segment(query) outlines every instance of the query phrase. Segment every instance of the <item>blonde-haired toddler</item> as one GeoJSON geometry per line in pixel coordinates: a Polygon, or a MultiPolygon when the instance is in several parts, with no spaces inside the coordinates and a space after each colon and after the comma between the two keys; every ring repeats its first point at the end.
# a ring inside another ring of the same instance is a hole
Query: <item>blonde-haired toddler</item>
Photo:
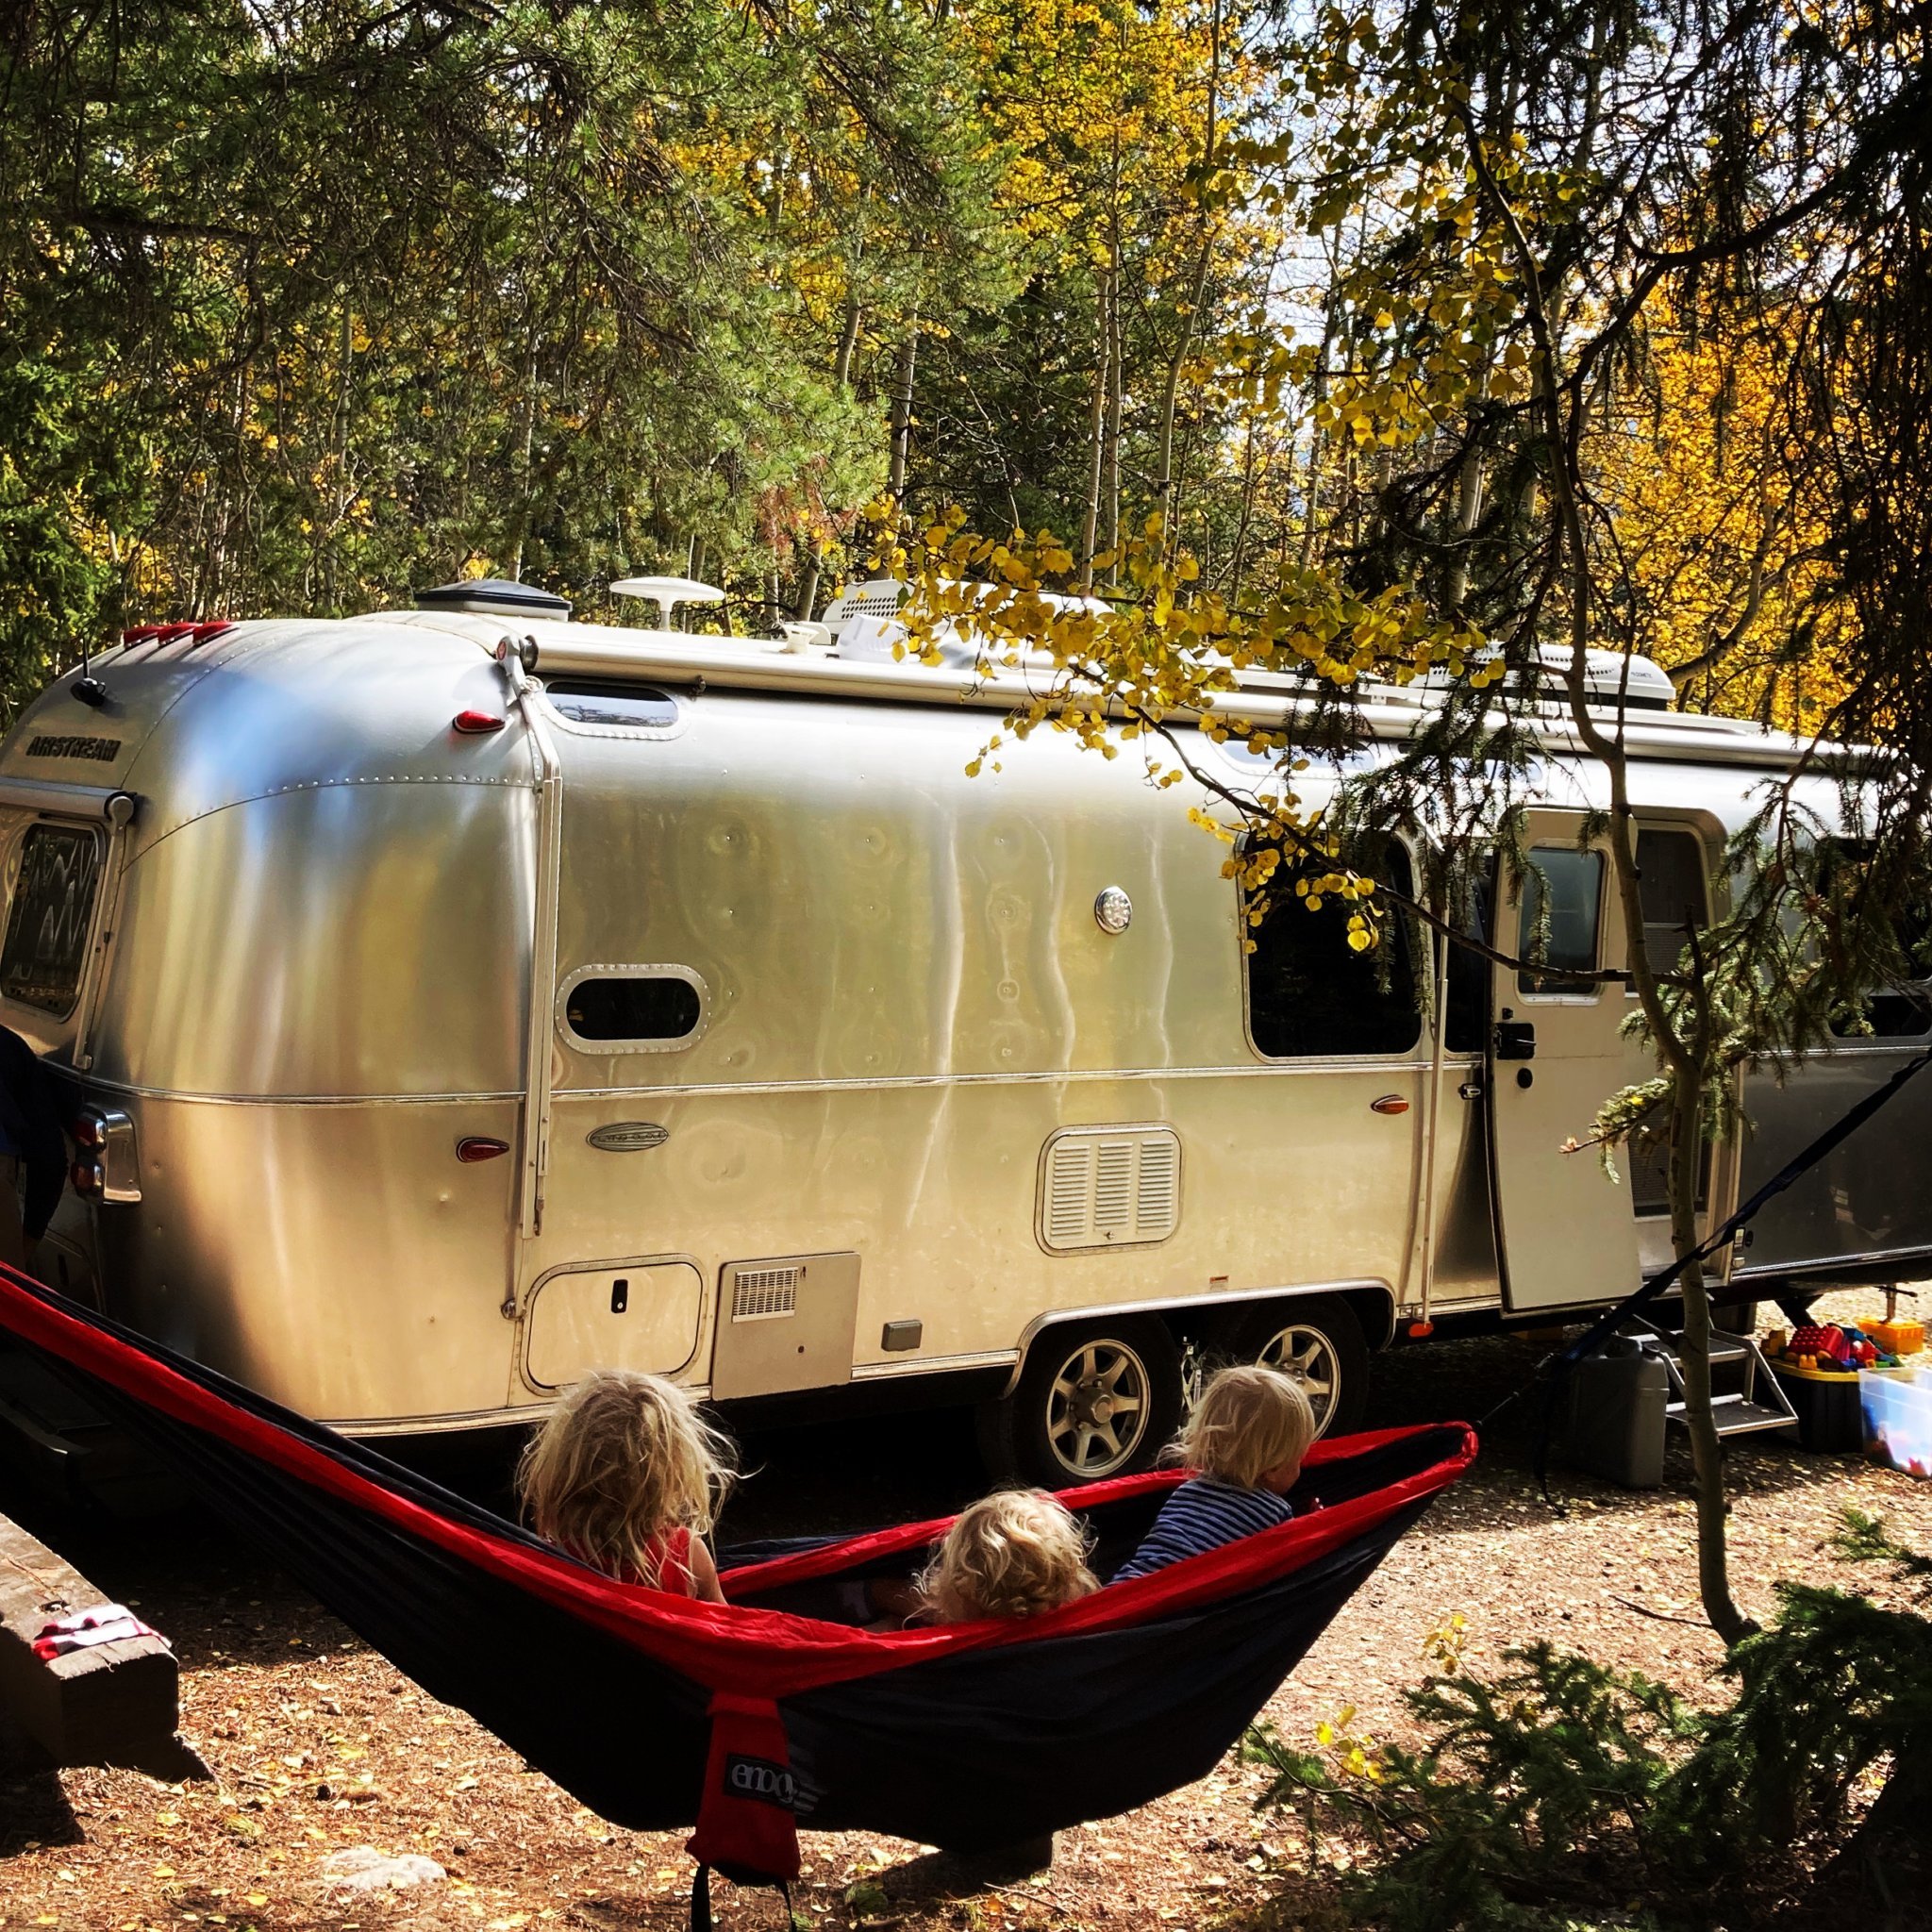
{"type": "Polygon", "coordinates": [[[957,1624],[986,1618],[1024,1618],[1091,1593],[1100,1586],[1086,1564],[1087,1543],[1078,1523],[1057,1498],[1041,1491],[1010,1491],[984,1497],[968,1507],[955,1522],[918,1586],[927,1617],[940,1624],[957,1624]]]}
{"type": "Polygon", "coordinates": [[[1260,1365],[1239,1365],[1219,1370],[1209,1380],[1174,1444],[1173,1453],[1189,1474],[1164,1503],[1149,1533],[1112,1581],[1128,1580],[1290,1521],[1295,1513],[1285,1493],[1293,1486],[1316,1432],[1313,1412],[1301,1384],[1279,1370],[1260,1365]]]}
{"type": "Polygon", "coordinates": [[[705,1540],[734,1480],[730,1441],[703,1420],[686,1391],[660,1377],[628,1370],[599,1370],[575,1384],[524,1450],[515,1482],[525,1515],[540,1536],[614,1578],[720,1604],[725,1601],[705,1540]]]}

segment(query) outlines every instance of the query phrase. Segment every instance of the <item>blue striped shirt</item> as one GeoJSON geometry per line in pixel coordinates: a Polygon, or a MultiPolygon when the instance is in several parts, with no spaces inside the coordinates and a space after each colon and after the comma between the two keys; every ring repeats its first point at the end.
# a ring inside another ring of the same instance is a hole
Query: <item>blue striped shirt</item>
{"type": "Polygon", "coordinates": [[[1117,1582],[1149,1574],[1171,1564],[1291,1521],[1295,1513],[1290,1502],[1269,1491],[1241,1487],[1198,1474],[1177,1486],[1163,1505],[1144,1541],[1111,1580],[1117,1582]]]}

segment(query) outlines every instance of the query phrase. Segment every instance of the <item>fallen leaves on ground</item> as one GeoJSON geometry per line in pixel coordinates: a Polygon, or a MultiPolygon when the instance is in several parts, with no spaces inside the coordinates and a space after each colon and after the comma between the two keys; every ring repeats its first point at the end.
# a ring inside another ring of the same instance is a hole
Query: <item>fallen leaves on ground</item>
{"type": "MultiPolygon", "coordinates": [[[[200,1924],[259,1932],[502,1932],[541,1927],[662,1932],[687,1925],[690,1870],[678,1835],[619,1832],[585,1809],[460,1713],[440,1706],[258,1560],[192,1518],[170,1535],[89,1532],[83,1567],[171,1636],[183,1661],[183,1728],[215,1772],[213,1783],[161,1786],[130,1772],[81,1771],[0,1782],[0,1929],[139,1932],[200,1924]],[[404,1891],[328,1898],[319,1877],[324,1857],[353,1845],[433,1858],[447,1879],[404,1891]]],[[[1520,1403],[1491,1430],[1479,1463],[1358,1591],[1268,1708],[1285,1737],[1307,1744],[1320,1722],[1354,1706],[1353,1726],[1385,1740],[1408,1735],[1400,1693],[1425,1672],[1424,1641],[1459,1611],[1471,1660],[1540,1636],[1703,1693],[1721,1649],[1698,1615],[1688,1472],[1677,1451],[1661,1491],[1630,1493],[1558,1473],[1564,1515],[1546,1508],[1528,1475],[1528,1423],[1520,1403]]],[[[809,1837],[794,1906],[810,1925],[1127,1932],[1238,1925],[1271,1907],[1276,1923],[1331,1893],[1330,1850],[1313,1854],[1294,1819],[1252,1810],[1257,1775],[1229,1759],[1210,1776],[1131,1815],[1061,1833],[1053,1867],[1033,1878],[959,1896],[929,1849],[858,1833],[809,1837]]],[[[1932,1489],[1853,1457],[1820,1457],[1761,1440],[1732,1454],[1734,1582],[1747,1608],[1762,1613],[1778,1575],[1816,1574],[1844,1503],[1886,1515],[1904,1538],[1932,1550],[1932,1489]]],[[[762,1444],[758,1534],[776,1519],[801,1529],[946,1507],[974,1477],[946,1451],[881,1495],[874,1437],[859,1432],[762,1444]]],[[[1380,1364],[1374,1424],[1484,1412],[1535,1365],[1533,1345],[1498,1339],[1409,1350],[1380,1364]]],[[[776,1894],[719,1888],[718,1923],[731,1932],[785,1924],[776,1894]]]]}

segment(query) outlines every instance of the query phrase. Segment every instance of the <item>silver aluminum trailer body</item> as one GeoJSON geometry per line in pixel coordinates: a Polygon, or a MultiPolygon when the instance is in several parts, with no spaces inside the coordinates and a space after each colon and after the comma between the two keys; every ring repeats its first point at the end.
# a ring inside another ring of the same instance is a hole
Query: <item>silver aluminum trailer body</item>
{"type": "MultiPolygon", "coordinates": [[[[1421,1311],[1554,1312],[1603,1304],[1663,1252],[1661,1223],[1562,1141],[1643,1058],[1621,1035],[1625,996],[1493,977],[1476,1030],[1438,1042],[1421,1018],[1397,1050],[1263,1052],[1223,855],[1127,755],[1108,762],[1044,734],[976,779],[963,771],[1013,692],[999,680],[661,633],[425,611],[340,622],[274,622],[132,644],[95,660],[107,702],[83,704],[70,675],[39,699],[0,747],[0,849],[8,910],[0,1015],[64,1071],[102,1128],[101,1197],[64,1209],[51,1260],[114,1314],[300,1409],[365,1434],[425,1431],[527,1419],[586,1366],[619,1361],[675,1375],[722,1401],[902,1383],[908,1399],[1000,1393],[1024,1465],[1053,1471],[1045,1431],[1089,1474],[1151,1449],[1171,1374],[1169,1330],[1304,1355],[1341,1420],[1359,1407],[1360,1352],[1421,1311]],[[1533,1063],[1496,1058],[1497,1017],[1538,1034],[1533,1063]],[[1109,891],[1131,908],[1124,931],[1095,916],[1109,891]]],[[[1707,873],[1788,746],[1744,726],[1635,717],[1633,790],[1648,828],[1690,841],[1707,873]]],[[[1887,1065],[1888,1050],[1854,1046],[1753,1097],[1765,1148],[1887,1065]]],[[[1602,786],[1553,721],[1533,842],[1571,851],[1602,786]]],[[[1912,1253],[1932,1250],[1916,1169],[1887,1210],[1912,1253]]],[[[1588,943],[1613,964],[1624,939],[1598,861],[1588,943]]],[[[1925,1102],[1902,1100],[1883,1131],[1923,1147],[1925,1102]]],[[[1719,1155],[1710,1211],[1735,1199],[1734,1159],[1719,1155]]],[[[1372,712],[1391,738],[1416,715],[1394,699],[1372,712]]]]}

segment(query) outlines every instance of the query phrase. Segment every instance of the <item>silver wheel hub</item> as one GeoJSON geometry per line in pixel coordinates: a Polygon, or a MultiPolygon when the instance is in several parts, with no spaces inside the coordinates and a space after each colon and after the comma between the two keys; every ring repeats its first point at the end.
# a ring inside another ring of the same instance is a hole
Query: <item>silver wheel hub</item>
{"type": "Polygon", "coordinates": [[[1140,1357],[1124,1344],[1102,1340],[1085,1345],[1065,1360],[1047,1391],[1047,1437],[1057,1461],[1071,1474],[1090,1480],[1113,1473],[1132,1457],[1147,1429],[1149,1407],[1149,1372],[1140,1357]]]}
{"type": "Polygon", "coordinates": [[[1323,1330],[1304,1324],[1289,1324],[1268,1340],[1258,1353],[1257,1360],[1289,1374],[1304,1388],[1314,1414],[1318,1435],[1324,1432],[1333,1415],[1341,1382],[1341,1361],[1332,1341],[1323,1330]]]}

